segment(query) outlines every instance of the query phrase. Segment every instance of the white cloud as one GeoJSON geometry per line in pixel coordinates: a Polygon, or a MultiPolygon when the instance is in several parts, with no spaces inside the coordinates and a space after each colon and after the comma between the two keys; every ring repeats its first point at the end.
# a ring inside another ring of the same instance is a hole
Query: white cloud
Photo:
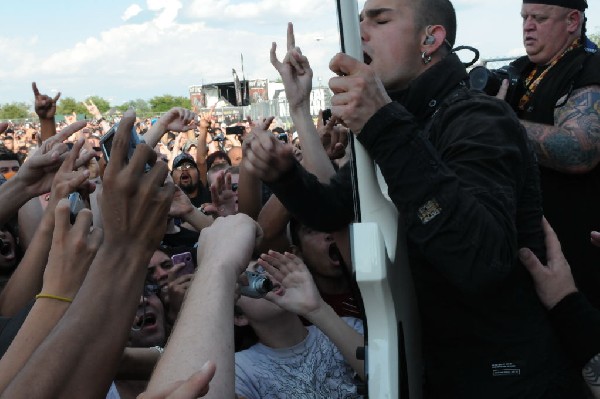
{"type": "Polygon", "coordinates": [[[277,0],[242,1],[236,2],[228,0],[192,0],[188,8],[189,16],[201,19],[213,19],[226,20],[230,19],[251,20],[258,24],[268,22],[272,22],[280,20],[284,17],[284,22],[296,18],[308,19],[310,17],[324,15],[325,10],[330,13],[334,12],[333,2],[320,0],[285,1],[277,0]]]}
{"type": "Polygon", "coordinates": [[[127,21],[132,18],[139,14],[142,10],[142,8],[137,4],[132,4],[125,10],[121,17],[122,21],[127,21]]]}
{"type": "Polygon", "coordinates": [[[182,3],[178,0],[147,0],[147,5],[149,10],[159,12],[158,16],[154,20],[155,25],[162,29],[166,28],[172,25],[175,21],[179,11],[182,7],[182,3]]]}
{"type": "MultiPolygon", "coordinates": [[[[41,88],[58,88],[64,95],[82,99],[90,93],[123,101],[138,98],[146,99],[162,94],[187,95],[188,85],[231,80],[231,69],[235,68],[241,77],[240,52],[244,55],[245,77],[249,79],[274,78],[278,75],[269,62],[269,51],[272,40],[278,42],[280,59],[284,54],[287,21],[294,21],[297,44],[309,58],[314,71],[315,83],[319,77],[324,85],[332,74],[328,69],[329,60],[339,49],[334,2],[327,0],[284,1],[280,0],[147,0],[143,3],[137,0],[143,10],[145,22],[133,23],[131,19],[124,22],[117,17],[116,23],[122,24],[85,37],[77,37],[78,32],[64,31],[73,41],[70,46],[57,48],[44,34],[24,36],[0,36],[0,52],[4,57],[0,69],[0,102],[30,100],[29,82],[36,80],[41,88]]],[[[478,48],[484,58],[522,54],[518,0],[508,0],[498,3],[485,0],[480,7],[472,0],[457,0],[459,23],[457,44],[467,44],[478,48]],[[492,15],[491,20],[480,15],[492,15]]],[[[600,15],[596,10],[595,15],[589,14],[590,27],[599,25],[600,15]]]]}

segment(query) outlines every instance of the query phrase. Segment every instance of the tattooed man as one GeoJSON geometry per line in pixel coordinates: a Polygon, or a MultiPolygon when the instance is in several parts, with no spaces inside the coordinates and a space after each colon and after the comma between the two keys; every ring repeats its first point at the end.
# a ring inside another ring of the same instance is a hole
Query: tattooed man
{"type": "MultiPolygon", "coordinates": [[[[520,118],[535,149],[540,167],[544,214],[557,233],[566,257],[574,267],[573,272],[578,287],[596,308],[600,309],[600,251],[589,244],[589,232],[600,225],[600,209],[596,204],[600,196],[600,100],[600,54],[585,34],[585,18],[586,0],[523,0],[521,12],[523,24],[523,40],[527,55],[511,63],[519,72],[520,79],[516,86],[509,89],[507,99],[520,118]]],[[[498,96],[503,97],[509,87],[506,80],[498,96]]]]}

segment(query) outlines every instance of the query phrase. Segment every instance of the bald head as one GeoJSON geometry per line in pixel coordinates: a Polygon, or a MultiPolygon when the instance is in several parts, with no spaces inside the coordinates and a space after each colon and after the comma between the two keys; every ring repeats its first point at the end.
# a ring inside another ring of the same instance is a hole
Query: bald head
{"type": "Polygon", "coordinates": [[[228,151],[228,155],[231,161],[231,165],[234,166],[239,166],[242,160],[242,147],[240,146],[234,146],[228,151]]]}

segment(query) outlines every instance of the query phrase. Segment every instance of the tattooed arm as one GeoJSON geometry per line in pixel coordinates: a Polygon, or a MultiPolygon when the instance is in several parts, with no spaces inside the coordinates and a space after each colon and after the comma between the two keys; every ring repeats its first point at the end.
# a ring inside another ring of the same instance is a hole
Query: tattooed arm
{"type": "Polygon", "coordinates": [[[554,126],[524,121],[521,122],[525,126],[529,138],[532,142],[538,157],[538,162],[545,167],[568,173],[586,173],[593,169],[600,161],[600,86],[588,86],[574,91],[564,106],[556,108],[554,117],[555,121],[554,126]]]}
{"type": "Polygon", "coordinates": [[[600,398],[600,352],[590,360],[584,367],[582,373],[585,381],[590,388],[595,399],[600,398]]]}

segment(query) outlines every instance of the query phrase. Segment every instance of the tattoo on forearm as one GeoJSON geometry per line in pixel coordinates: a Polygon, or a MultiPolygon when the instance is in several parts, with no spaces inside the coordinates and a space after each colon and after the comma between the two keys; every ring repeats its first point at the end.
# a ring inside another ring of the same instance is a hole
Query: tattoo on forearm
{"type": "Polygon", "coordinates": [[[600,352],[590,360],[584,367],[582,371],[583,376],[586,383],[590,386],[600,386],[600,352]]]}
{"type": "Polygon", "coordinates": [[[554,117],[555,121],[554,126],[528,122],[522,122],[527,130],[528,136],[532,141],[537,154],[539,163],[547,167],[563,171],[570,171],[589,168],[598,163],[600,159],[600,86],[592,86],[574,91],[565,105],[556,109],[554,117]]]}

